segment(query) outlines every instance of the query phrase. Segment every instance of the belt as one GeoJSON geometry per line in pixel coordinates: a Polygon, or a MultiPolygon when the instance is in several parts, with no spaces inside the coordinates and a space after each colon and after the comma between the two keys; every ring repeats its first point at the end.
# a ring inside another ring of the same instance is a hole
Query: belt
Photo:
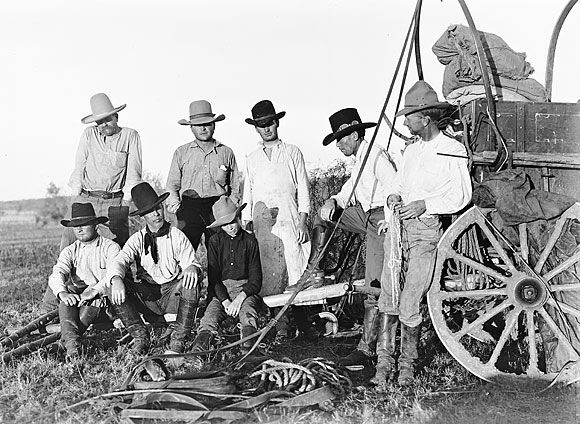
{"type": "Polygon", "coordinates": [[[83,189],[81,191],[82,193],[92,197],[98,197],[104,199],[113,199],[118,198],[123,196],[123,192],[121,191],[114,192],[100,191],[90,191],[83,189]]]}

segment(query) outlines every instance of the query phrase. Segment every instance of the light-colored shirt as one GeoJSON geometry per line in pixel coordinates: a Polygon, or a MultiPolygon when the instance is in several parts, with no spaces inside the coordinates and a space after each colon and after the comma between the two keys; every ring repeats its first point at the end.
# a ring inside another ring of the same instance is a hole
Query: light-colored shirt
{"type": "Polygon", "coordinates": [[[310,198],[308,177],[302,152],[297,146],[279,141],[272,145],[270,158],[266,155],[264,143],[260,141],[259,148],[247,155],[243,198],[243,202],[248,205],[242,212],[242,220],[252,221],[254,203],[261,201],[269,208],[278,208],[277,220],[295,221],[297,217],[295,212],[308,214],[310,210],[310,198]],[[275,172],[278,166],[282,170],[288,172],[275,172]]]}
{"type": "Polygon", "coordinates": [[[394,193],[400,194],[404,203],[420,200],[425,200],[426,211],[423,216],[456,213],[470,202],[472,193],[471,181],[467,165],[467,155],[465,147],[457,141],[441,133],[432,140],[427,142],[420,140],[408,146],[403,153],[402,166],[398,175],[394,193]],[[447,156],[445,155],[453,155],[462,157],[447,156]]]}
{"type": "Polygon", "coordinates": [[[55,296],[62,292],[68,292],[65,284],[68,278],[79,279],[89,286],[97,290],[100,294],[104,294],[107,267],[120,251],[119,245],[113,241],[101,236],[97,236],[97,238],[89,242],[85,243],[78,240],[65,248],[60,252],[59,257],[48,280],[48,283],[55,296]]]}
{"type": "Polygon", "coordinates": [[[146,273],[140,277],[150,284],[163,284],[181,278],[184,270],[191,266],[201,267],[195,257],[195,251],[192,245],[183,232],[172,226],[168,234],[156,238],[158,253],[158,263],[154,262],[150,248],[148,253],[145,252],[145,245],[144,241],[146,232],[145,228],[133,234],[127,241],[107,270],[107,284],[111,284],[111,279],[116,276],[123,278],[132,263],[138,260],[146,273]]]}
{"type": "Polygon", "coordinates": [[[236,203],[241,199],[240,189],[239,174],[235,156],[232,149],[214,139],[214,147],[207,154],[195,140],[177,148],[174,154],[168,176],[166,187],[170,195],[167,201],[168,206],[178,204],[184,191],[190,190],[189,196],[202,198],[225,195],[229,195],[236,203]],[[224,171],[219,169],[222,165],[229,171],[229,182],[225,177],[224,171]]]}
{"type": "Polygon", "coordinates": [[[354,204],[358,201],[365,212],[378,207],[383,207],[387,196],[392,192],[394,185],[396,173],[394,162],[383,147],[373,144],[372,148],[356,188],[353,196],[348,204],[346,203],[351,192],[364,158],[369,147],[370,143],[363,139],[355,156],[355,163],[350,177],[343,186],[338,194],[330,197],[336,200],[338,206],[343,209],[354,204]]]}
{"type": "Polygon", "coordinates": [[[82,189],[89,191],[100,191],[113,192],[124,191],[126,199],[130,199],[131,188],[142,181],[142,158],[141,143],[139,135],[134,129],[120,127],[120,131],[116,135],[106,137],[100,134],[96,126],[86,127],[81,136],[76,155],[74,170],[70,178],[69,183],[74,195],[80,194],[82,189]]]}

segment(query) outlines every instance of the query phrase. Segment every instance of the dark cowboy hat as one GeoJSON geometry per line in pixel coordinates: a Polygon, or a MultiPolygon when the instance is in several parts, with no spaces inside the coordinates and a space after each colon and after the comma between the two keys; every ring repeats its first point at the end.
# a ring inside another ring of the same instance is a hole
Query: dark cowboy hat
{"type": "Polygon", "coordinates": [[[217,115],[213,113],[211,105],[208,101],[204,100],[199,100],[191,103],[189,107],[190,120],[182,119],[178,121],[178,124],[183,125],[200,125],[209,124],[221,121],[225,119],[225,117],[223,114],[217,115]]]}
{"type": "Polygon", "coordinates": [[[272,120],[278,120],[285,116],[286,112],[284,111],[276,113],[276,112],[272,103],[270,100],[262,100],[255,105],[251,110],[252,118],[245,119],[246,124],[247,123],[255,126],[259,126],[272,120]]]}
{"type": "Polygon", "coordinates": [[[87,225],[95,225],[104,223],[108,221],[108,218],[103,216],[99,217],[96,216],[92,203],[73,203],[71,210],[71,220],[61,220],[61,225],[68,227],[77,227],[87,225]]]}
{"type": "Polygon", "coordinates": [[[376,126],[376,123],[362,123],[357,109],[353,108],[347,108],[340,110],[329,117],[330,124],[332,129],[332,133],[326,136],[323,141],[323,145],[329,145],[332,141],[337,140],[358,130],[370,128],[376,126]]]}
{"type": "Polygon", "coordinates": [[[142,216],[152,211],[169,196],[168,192],[164,193],[159,196],[157,194],[148,182],[143,182],[134,186],[131,191],[133,201],[137,208],[138,209],[130,213],[130,217],[137,215],[142,216]]]}
{"type": "Polygon", "coordinates": [[[396,117],[413,113],[430,108],[446,108],[452,106],[446,102],[440,102],[436,92],[429,84],[421,80],[415,83],[409,90],[405,96],[405,101],[404,108],[396,113],[396,117]]]}
{"type": "Polygon", "coordinates": [[[236,205],[229,197],[224,195],[212,206],[212,212],[216,220],[206,228],[214,228],[231,223],[240,213],[246,206],[245,203],[238,207],[236,205]]]}
{"type": "Polygon", "coordinates": [[[81,123],[87,124],[98,121],[114,114],[122,110],[126,107],[126,103],[118,107],[113,107],[112,102],[106,94],[102,93],[97,93],[90,98],[90,103],[92,114],[85,117],[81,119],[81,123]]]}

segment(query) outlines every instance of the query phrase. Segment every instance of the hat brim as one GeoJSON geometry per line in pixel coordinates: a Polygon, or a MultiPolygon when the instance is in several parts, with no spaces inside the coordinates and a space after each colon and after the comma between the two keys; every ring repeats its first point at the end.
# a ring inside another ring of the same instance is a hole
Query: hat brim
{"type": "Polygon", "coordinates": [[[246,203],[245,203],[240,206],[236,208],[236,210],[232,213],[219,218],[211,224],[206,227],[208,228],[214,228],[231,223],[240,213],[247,205],[246,203]]]}
{"type": "Polygon", "coordinates": [[[61,220],[60,223],[65,227],[78,227],[88,225],[96,225],[106,223],[109,219],[106,217],[102,216],[100,217],[90,217],[74,218],[70,220],[61,220]]]}
{"type": "Polygon", "coordinates": [[[166,200],[169,195],[169,191],[165,193],[161,194],[156,201],[152,204],[142,208],[134,211],[129,214],[131,216],[142,216],[152,211],[161,203],[166,200]]]}
{"type": "Polygon", "coordinates": [[[358,123],[360,124],[355,124],[347,127],[334,133],[328,134],[323,140],[323,145],[325,146],[336,140],[361,129],[365,129],[375,127],[378,123],[358,123]]]}
{"type": "Polygon", "coordinates": [[[105,118],[114,114],[122,110],[126,107],[126,103],[108,112],[103,114],[95,115],[92,114],[85,117],[81,119],[82,124],[87,124],[92,123],[105,118]]]}
{"type": "Polygon", "coordinates": [[[431,108],[445,108],[453,106],[450,103],[446,102],[437,102],[437,103],[419,106],[412,106],[406,107],[402,109],[395,114],[395,117],[403,116],[423,110],[431,108]]]}
{"type": "Polygon", "coordinates": [[[284,117],[286,113],[287,112],[283,111],[272,115],[268,115],[257,119],[255,120],[251,118],[247,118],[246,117],[245,122],[251,125],[257,126],[261,125],[259,124],[265,122],[272,120],[278,120],[283,117],[284,117]]]}
{"type": "Polygon", "coordinates": [[[184,125],[201,125],[213,123],[221,121],[225,119],[225,115],[221,114],[213,117],[205,117],[190,119],[192,120],[180,119],[177,124],[184,125]]]}

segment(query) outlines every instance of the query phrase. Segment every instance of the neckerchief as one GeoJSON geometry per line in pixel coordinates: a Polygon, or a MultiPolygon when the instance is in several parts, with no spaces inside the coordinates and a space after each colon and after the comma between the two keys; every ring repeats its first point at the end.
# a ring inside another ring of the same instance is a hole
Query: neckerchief
{"type": "Polygon", "coordinates": [[[156,232],[152,232],[147,225],[144,240],[145,254],[149,254],[149,246],[151,249],[151,253],[154,263],[157,264],[158,262],[158,251],[156,238],[167,235],[170,229],[170,222],[165,221],[161,228],[156,232]]]}

